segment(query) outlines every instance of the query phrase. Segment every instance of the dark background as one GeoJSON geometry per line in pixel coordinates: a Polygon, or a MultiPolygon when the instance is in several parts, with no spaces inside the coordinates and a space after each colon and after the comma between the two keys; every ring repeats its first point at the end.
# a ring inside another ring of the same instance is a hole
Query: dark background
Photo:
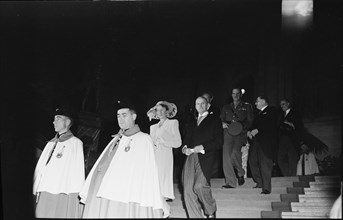
{"type": "Polygon", "coordinates": [[[93,113],[102,120],[99,149],[103,147],[118,129],[113,104],[116,99],[131,99],[138,108],[139,117],[138,122],[144,132],[148,132],[150,123],[146,116],[147,110],[160,100],[174,102],[178,107],[178,118],[182,127],[188,121],[195,97],[208,89],[215,94],[214,105],[220,107],[229,100],[232,86],[239,85],[247,90],[244,100],[254,103],[256,96],[263,93],[269,96],[272,104],[277,105],[280,99],[286,96],[293,101],[305,118],[311,120],[327,116],[340,116],[341,108],[342,40],[342,1],[314,1],[313,23],[303,28],[284,27],[285,21],[281,14],[281,0],[229,0],[224,1],[154,1],[130,2],[0,2],[1,58],[1,172],[4,218],[26,218],[34,215],[31,206],[32,178],[35,162],[35,148],[43,148],[44,144],[37,146],[37,135],[46,141],[54,135],[51,112],[61,104],[68,103],[78,112],[85,111],[93,113]]]}

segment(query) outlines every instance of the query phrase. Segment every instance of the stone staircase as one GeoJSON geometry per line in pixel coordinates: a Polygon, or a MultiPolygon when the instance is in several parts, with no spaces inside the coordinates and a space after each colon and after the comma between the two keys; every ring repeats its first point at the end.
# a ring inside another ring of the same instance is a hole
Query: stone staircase
{"type": "MultiPolygon", "coordinates": [[[[261,210],[268,210],[272,211],[271,202],[280,201],[280,194],[287,194],[287,187],[293,187],[293,182],[298,181],[298,177],[272,177],[272,192],[268,195],[261,194],[261,189],[252,188],[256,185],[251,178],[245,178],[245,184],[234,189],[223,189],[221,188],[224,183],[224,178],[216,178],[211,180],[212,192],[217,204],[217,212],[216,214],[217,218],[261,218],[261,210]]],[[[171,218],[187,218],[186,212],[181,199],[180,187],[176,184],[174,184],[174,189],[175,199],[169,203],[171,207],[171,218]]]]}
{"type": "Polygon", "coordinates": [[[308,183],[308,186],[303,187],[303,193],[298,193],[298,201],[294,201],[290,202],[290,210],[281,212],[281,218],[329,218],[329,214],[332,206],[335,201],[341,193],[341,177],[337,176],[313,176],[308,179],[300,177],[300,182],[308,183]]]}
{"type": "MultiPolygon", "coordinates": [[[[327,214],[340,192],[340,177],[306,176],[302,177],[295,176],[293,177],[272,177],[272,193],[267,195],[261,194],[261,189],[252,188],[256,185],[251,178],[245,178],[245,184],[234,189],[222,189],[221,186],[224,185],[224,178],[216,178],[211,180],[212,192],[217,204],[217,218],[306,218],[310,216],[312,218],[322,218],[327,217],[327,214]]],[[[174,188],[175,200],[168,202],[171,207],[171,213],[170,218],[187,218],[186,211],[182,202],[181,193],[182,188],[178,184],[174,184],[174,188]]]]}

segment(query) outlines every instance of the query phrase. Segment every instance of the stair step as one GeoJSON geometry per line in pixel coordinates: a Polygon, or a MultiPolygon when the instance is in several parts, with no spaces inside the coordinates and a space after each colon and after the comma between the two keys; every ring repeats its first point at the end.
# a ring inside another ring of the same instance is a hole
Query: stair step
{"type": "Polygon", "coordinates": [[[285,215],[294,216],[303,217],[307,216],[308,217],[319,217],[319,216],[328,218],[330,211],[330,209],[319,209],[315,210],[308,210],[300,211],[286,212],[282,212],[281,214],[283,219],[285,215]]]}
{"type": "Polygon", "coordinates": [[[290,202],[272,202],[271,205],[273,211],[292,211],[291,207],[290,202]]]}
{"type": "Polygon", "coordinates": [[[339,188],[342,186],[338,183],[326,183],[322,184],[321,182],[310,182],[309,185],[311,186],[306,188],[324,188],[322,189],[329,188],[339,188]]]}
{"type": "Polygon", "coordinates": [[[260,210],[246,210],[243,212],[240,210],[221,210],[218,212],[217,210],[216,217],[219,218],[260,218],[260,210]]]}
{"type": "Polygon", "coordinates": [[[282,212],[281,214],[282,218],[328,218],[328,214],[326,213],[309,212],[282,212]]]}
{"type": "Polygon", "coordinates": [[[301,198],[338,198],[338,195],[330,194],[318,194],[320,193],[316,194],[314,193],[312,194],[300,194],[298,195],[300,199],[301,198]]]}
{"type": "Polygon", "coordinates": [[[342,184],[338,181],[330,181],[332,182],[328,181],[330,182],[318,181],[320,182],[309,182],[310,187],[312,185],[336,185],[340,186],[342,184]]]}
{"type": "Polygon", "coordinates": [[[305,194],[301,195],[297,195],[299,196],[299,200],[294,202],[301,202],[305,200],[309,201],[312,200],[312,201],[318,199],[336,199],[339,197],[336,195],[330,195],[326,194],[322,195],[318,194],[305,194]]]}
{"type": "MultiPolygon", "coordinates": [[[[216,215],[217,218],[261,218],[260,215],[260,210],[246,210],[243,212],[240,210],[217,210],[216,215]]],[[[187,215],[185,210],[175,210],[171,209],[171,212],[170,217],[173,218],[187,218],[187,215]]]]}
{"type": "Polygon", "coordinates": [[[313,194],[317,193],[322,194],[328,193],[329,194],[335,194],[339,193],[340,189],[340,187],[338,186],[327,186],[317,187],[313,186],[309,188],[297,187],[287,187],[287,193],[307,194],[313,194]]]}
{"type": "Polygon", "coordinates": [[[299,200],[298,194],[280,194],[280,200],[284,202],[298,202],[299,200]]]}
{"type": "Polygon", "coordinates": [[[335,191],[331,190],[306,190],[305,193],[307,195],[323,195],[321,196],[330,195],[339,195],[339,190],[335,191]]]}
{"type": "MultiPolygon", "coordinates": [[[[223,209],[230,210],[242,210],[242,211],[246,210],[246,207],[249,207],[250,210],[272,210],[271,204],[271,200],[260,201],[262,200],[255,200],[249,201],[245,200],[229,201],[221,201],[216,199],[217,209],[219,210],[223,209]]],[[[168,203],[170,206],[176,209],[181,208],[183,207],[182,201],[178,200],[174,200],[174,201],[168,203]]]]}
{"type": "Polygon", "coordinates": [[[333,203],[329,202],[322,203],[316,202],[299,203],[291,202],[290,206],[294,212],[293,208],[300,207],[332,207],[333,203]]]}
{"type": "Polygon", "coordinates": [[[262,219],[267,218],[273,218],[273,219],[277,218],[281,218],[281,211],[277,211],[279,210],[275,211],[261,211],[261,216],[260,216],[262,219]]]}
{"type": "Polygon", "coordinates": [[[312,186],[308,188],[304,188],[305,192],[308,191],[329,191],[338,192],[336,191],[340,192],[341,189],[340,186],[320,186],[316,185],[318,186],[312,186]]]}
{"type": "Polygon", "coordinates": [[[293,182],[293,187],[310,187],[310,182],[306,181],[302,181],[298,182],[293,182]]]}
{"type": "Polygon", "coordinates": [[[313,202],[322,203],[330,203],[334,204],[333,203],[336,199],[338,197],[324,198],[319,197],[313,198],[305,198],[299,197],[299,203],[315,203],[313,202]]]}
{"type": "Polygon", "coordinates": [[[338,186],[316,186],[318,187],[314,186],[309,187],[311,188],[303,188],[305,193],[307,192],[314,191],[327,191],[336,192],[340,192],[340,187],[338,186]]]}
{"type": "Polygon", "coordinates": [[[313,177],[317,180],[326,179],[336,179],[340,180],[343,178],[340,176],[321,176],[317,175],[313,177]]]}
{"type": "Polygon", "coordinates": [[[293,209],[293,206],[291,211],[306,212],[315,212],[326,213],[330,212],[331,208],[332,207],[294,207],[293,209]]]}
{"type": "MultiPolygon", "coordinates": [[[[292,183],[295,182],[299,181],[299,178],[295,176],[293,177],[272,177],[271,183],[272,185],[272,187],[290,187],[294,184],[292,183]]],[[[224,178],[215,178],[211,179],[211,188],[221,188],[225,183],[224,178]]],[[[238,183],[236,189],[241,188],[252,188],[257,185],[256,184],[253,180],[252,178],[245,178],[245,183],[239,187],[238,183]]]]}
{"type": "MultiPolygon", "coordinates": [[[[280,191],[279,193],[271,192],[273,193],[267,195],[263,194],[261,194],[261,189],[255,189],[257,190],[249,193],[251,194],[235,192],[231,192],[219,191],[212,190],[212,194],[214,198],[218,201],[235,201],[239,200],[250,201],[264,201],[264,200],[268,201],[272,200],[275,201],[279,201],[280,199],[280,193],[281,192],[285,193],[286,189],[280,190],[280,191]]],[[[175,192],[175,200],[181,200],[182,196],[181,194],[175,192]]]]}
{"type": "Polygon", "coordinates": [[[302,187],[287,187],[287,193],[303,194],[304,194],[304,188],[302,187]]]}
{"type": "Polygon", "coordinates": [[[300,181],[309,181],[307,182],[311,181],[315,181],[315,179],[313,175],[308,175],[310,176],[298,176],[299,180],[300,181]]]}
{"type": "Polygon", "coordinates": [[[338,176],[315,176],[315,182],[340,182],[342,181],[342,177],[338,176]]]}
{"type": "MultiPolygon", "coordinates": [[[[211,190],[213,195],[215,194],[234,195],[239,194],[237,195],[248,194],[248,195],[255,194],[260,194],[262,190],[263,189],[257,188],[236,188],[228,189],[216,188],[212,188],[211,190]]],[[[273,187],[271,193],[272,194],[280,194],[287,193],[287,191],[285,187],[273,187]]]]}

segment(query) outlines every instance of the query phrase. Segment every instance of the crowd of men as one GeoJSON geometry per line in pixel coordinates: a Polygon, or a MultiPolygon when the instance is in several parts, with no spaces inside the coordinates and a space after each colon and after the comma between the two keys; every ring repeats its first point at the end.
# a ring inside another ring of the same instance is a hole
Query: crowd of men
{"type": "MultiPolygon", "coordinates": [[[[107,145],[93,166],[89,174],[85,176],[83,146],[82,141],[71,133],[70,128],[73,124],[75,115],[65,109],[56,109],[53,125],[57,135],[46,145],[38,161],[34,176],[35,213],[37,218],[155,218],[168,217],[170,212],[164,197],[173,199],[173,193],[169,196],[162,196],[161,171],[157,156],[156,150],[167,143],[171,136],[167,138],[152,136],[141,131],[136,121],[137,116],[136,107],[129,101],[118,102],[116,108],[117,120],[120,130],[107,145]]],[[[255,112],[252,104],[242,101],[243,90],[236,86],[232,90],[232,102],[226,104],[220,109],[211,105],[214,96],[211,92],[207,92],[196,98],[194,104],[196,112],[195,118],[188,123],[181,142],[177,120],[166,123],[167,119],[166,112],[173,112],[168,102],[160,102],[151,110],[158,110],[161,121],[151,130],[155,131],[168,123],[177,125],[173,132],[179,137],[171,148],[182,147],[182,152],[186,157],[182,172],[183,193],[188,217],[193,218],[215,218],[217,209],[216,202],[212,195],[210,181],[215,164],[218,159],[218,152],[222,152],[223,166],[225,181],[224,189],[230,190],[244,184],[247,170],[242,166],[242,147],[249,145],[248,162],[253,180],[256,184],[255,188],[261,188],[261,194],[270,194],[272,190],[271,180],[273,168],[277,163],[280,168],[283,176],[297,176],[297,164],[300,156],[299,152],[305,146],[302,137],[303,127],[301,117],[291,108],[289,100],[283,98],[280,102],[281,111],[270,105],[267,97],[260,95],[256,98],[255,106],[257,110],[255,112]]],[[[176,108],[174,104],[173,117],[176,113],[176,108]]],[[[149,110],[148,115],[152,117],[149,110]]]]}

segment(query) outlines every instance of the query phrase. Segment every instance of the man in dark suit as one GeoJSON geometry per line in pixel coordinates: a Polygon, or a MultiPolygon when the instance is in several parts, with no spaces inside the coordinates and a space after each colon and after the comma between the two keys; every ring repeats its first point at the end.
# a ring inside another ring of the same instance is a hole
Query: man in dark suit
{"type": "Polygon", "coordinates": [[[185,163],[182,176],[182,181],[184,188],[184,196],[188,218],[203,218],[203,213],[209,218],[214,218],[216,210],[216,203],[212,195],[210,184],[210,180],[213,169],[214,162],[218,159],[218,153],[221,149],[223,144],[223,131],[221,122],[218,116],[208,113],[209,104],[204,97],[201,96],[196,99],[195,106],[198,113],[198,118],[189,125],[184,140],[184,145],[182,149],[183,153],[188,156],[185,163]],[[203,212],[202,211],[201,207],[203,207],[203,212]]]}
{"type": "Polygon", "coordinates": [[[209,107],[208,111],[210,114],[214,114],[215,116],[219,116],[220,114],[220,109],[216,106],[214,105],[212,101],[213,101],[214,97],[213,93],[209,91],[207,91],[203,93],[202,96],[206,98],[208,103],[209,103],[210,106],[209,107]]]}
{"type": "Polygon", "coordinates": [[[254,188],[262,188],[262,194],[270,194],[271,190],[271,181],[273,165],[273,161],[276,161],[277,151],[277,140],[278,130],[277,115],[276,111],[273,107],[269,106],[267,98],[263,96],[259,96],[256,100],[255,104],[258,110],[261,110],[258,114],[254,119],[253,123],[252,130],[247,132],[248,138],[253,139],[253,143],[250,149],[249,154],[249,164],[252,176],[254,180],[257,184],[254,188]]]}
{"type": "Polygon", "coordinates": [[[282,110],[282,114],[280,117],[280,136],[279,143],[278,160],[278,164],[283,175],[284,176],[296,176],[297,165],[299,158],[300,146],[304,143],[302,139],[303,125],[302,121],[299,115],[290,107],[290,103],[288,99],[285,98],[280,101],[280,106],[282,110]]]}

